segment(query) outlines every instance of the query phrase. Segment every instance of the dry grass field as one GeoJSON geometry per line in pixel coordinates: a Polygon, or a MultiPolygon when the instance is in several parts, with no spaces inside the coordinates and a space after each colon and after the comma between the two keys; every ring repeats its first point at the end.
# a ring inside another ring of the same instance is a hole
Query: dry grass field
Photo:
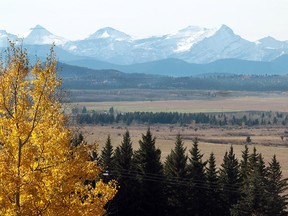
{"type": "Polygon", "coordinates": [[[262,94],[258,96],[242,96],[220,97],[205,99],[181,100],[168,100],[146,101],[123,101],[119,102],[115,101],[111,102],[82,102],[72,103],[68,105],[71,107],[76,107],[81,109],[85,106],[89,110],[107,110],[111,107],[120,112],[132,112],[136,111],[143,112],[188,112],[192,113],[207,112],[226,112],[249,111],[273,111],[288,112],[288,104],[287,95],[278,93],[277,94],[270,93],[266,95],[262,94]]]}
{"type": "MultiPolygon", "coordinates": [[[[156,138],[156,146],[160,148],[162,153],[162,160],[164,161],[166,157],[174,146],[175,138],[178,132],[182,135],[187,150],[191,149],[192,145],[192,140],[196,137],[200,138],[199,147],[204,156],[204,159],[208,159],[210,153],[214,152],[217,164],[220,165],[221,162],[226,151],[233,145],[236,154],[239,159],[241,156],[241,151],[243,150],[246,143],[246,137],[250,136],[253,142],[249,144],[250,151],[254,146],[257,148],[258,152],[262,154],[265,160],[266,164],[270,161],[273,155],[276,154],[278,160],[280,161],[284,175],[288,178],[288,141],[285,137],[282,141],[281,136],[285,134],[286,128],[282,127],[272,128],[252,128],[230,127],[224,128],[216,127],[190,126],[184,127],[169,125],[152,125],[150,127],[153,134],[156,138]]],[[[134,150],[138,149],[139,145],[138,142],[141,138],[142,133],[146,133],[148,126],[146,125],[136,125],[127,127],[124,125],[103,126],[97,125],[85,126],[81,127],[81,131],[83,132],[87,141],[92,142],[96,141],[99,145],[99,151],[103,146],[109,134],[111,137],[112,143],[115,147],[120,144],[122,140],[122,136],[127,128],[129,130],[133,143],[134,150]]]]}

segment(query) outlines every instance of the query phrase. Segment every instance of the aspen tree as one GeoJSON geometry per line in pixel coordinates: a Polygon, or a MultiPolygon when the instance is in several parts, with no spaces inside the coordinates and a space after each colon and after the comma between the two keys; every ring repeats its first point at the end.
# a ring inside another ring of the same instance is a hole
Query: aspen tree
{"type": "Polygon", "coordinates": [[[30,68],[27,52],[21,47],[17,47],[14,43],[10,43],[5,56],[1,58],[0,71],[0,215],[15,215],[19,216],[48,215],[102,215],[106,212],[104,207],[108,201],[112,199],[116,192],[115,181],[105,184],[99,179],[100,169],[95,162],[89,159],[89,154],[95,149],[94,145],[85,144],[76,146],[71,146],[70,141],[72,136],[70,130],[66,126],[66,117],[62,114],[61,105],[56,96],[57,90],[61,84],[61,80],[56,77],[56,56],[52,47],[45,63],[38,61],[30,68]],[[95,187],[84,183],[85,181],[98,179],[95,187]]]}

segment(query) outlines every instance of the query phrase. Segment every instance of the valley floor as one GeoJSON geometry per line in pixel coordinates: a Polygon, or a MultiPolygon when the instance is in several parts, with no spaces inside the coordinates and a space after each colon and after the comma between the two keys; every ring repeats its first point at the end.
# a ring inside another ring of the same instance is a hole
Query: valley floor
{"type": "MultiPolygon", "coordinates": [[[[252,142],[248,144],[251,153],[254,146],[256,147],[257,151],[263,155],[267,166],[273,156],[275,153],[282,167],[283,175],[288,178],[288,139],[285,137],[288,132],[286,127],[277,126],[271,127],[215,127],[196,125],[189,125],[185,127],[173,125],[152,125],[150,127],[153,134],[156,138],[156,146],[160,148],[162,153],[162,160],[163,162],[174,146],[176,136],[179,132],[182,136],[188,153],[192,146],[192,140],[196,137],[200,139],[199,148],[204,155],[204,159],[207,159],[212,151],[215,155],[218,166],[222,162],[225,151],[229,149],[231,145],[233,145],[236,155],[240,160],[242,150],[244,149],[244,145],[247,144],[246,139],[247,135],[251,137],[252,142]]],[[[111,125],[109,126],[93,125],[81,126],[81,130],[88,142],[97,142],[99,146],[99,150],[101,150],[105,143],[108,135],[111,135],[112,145],[115,147],[121,144],[123,134],[125,133],[126,129],[129,130],[133,143],[133,148],[134,150],[138,149],[139,145],[138,141],[141,139],[142,134],[146,132],[148,125],[133,125],[129,126],[123,125],[111,125]]]]}
{"type": "Polygon", "coordinates": [[[76,93],[72,93],[76,98],[77,102],[68,103],[68,109],[76,107],[81,109],[85,106],[89,110],[97,110],[95,111],[107,110],[111,107],[120,112],[133,112],[137,111],[142,112],[189,112],[193,113],[198,112],[227,112],[250,111],[269,111],[288,112],[288,92],[252,92],[218,91],[184,91],[180,90],[170,91],[164,91],[148,90],[145,92],[140,92],[138,89],[133,92],[126,90],[113,90],[101,91],[94,90],[92,91],[83,91],[76,93]]]}
{"type": "MultiPolygon", "coordinates": [[[[255,111],[267,112],[271,111],[288,113],[288,107],[287,92],[248,92],[240,91],[176,90],[133,90],[89,90],[81,91],[75,90],[72,94],[77,102],[70,103],[66,104],[65,112],[69,113],[74,107],[80,110],[85,106],[87,110],[106,111],[113,107],[115,112],[162,112],[215,113],[255,111]]],[[[288,177],[288,127],[278,124],[273,126],[268,125],[251,127],[245,126],[226,126],[222,127],[192,124],[184,127],[177,125],[151,125],[150,127],[153,134],[156,138],[156,145],[161,149],[163,162],[174,146],[175,139],[178,132],[182,135],[187,151],[192,148],[192,140],[197,136],[200,140],[199,146],[201,151],[204,155],[204,159],[208,159],[210,153],[214,152],[218,166],[222,162],[225,151],[229,149],[230,145],[233,145],[237,156],[240,159],[242,151],[246,142],[247,135],[251,137],[252,142],[248,144],[251,152],[254,145],[263,156],[267,165],[275,153],[281,164],[284,176],[288,177]]],[[[99,145],[99,150],[101,150],[106,141],[108,135],[110,135],[114,147],[120,145],[124,132],[128,129],[132,138],[134,150],[138,148],[141,135],[147,131],[148,125],[133,125],[127,126],[123,124],[118,124],[114,125],[79,125],[88,143],[96,141],[99,145]]]]}

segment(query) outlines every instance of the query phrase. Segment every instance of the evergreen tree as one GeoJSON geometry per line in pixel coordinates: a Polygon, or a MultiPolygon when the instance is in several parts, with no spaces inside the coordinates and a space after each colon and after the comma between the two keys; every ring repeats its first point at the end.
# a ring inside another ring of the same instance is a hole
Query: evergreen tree
{"type": "Polygon", "coordinates": [[[120,145],[115,149],[114,158],[114,171],[113,173],[120,187],[116,196],[113,201],[114,206],[116,207],[115,215],[135,215],[135,205],[132,204],[135,203],[135,180],[133,177],[135,174],[132,169],[132,165],[133,153],[132,144],[130,136],[128,129],[123,136],[123,140],[120,145]]]}
{"type": "Polygon", "coordinates": [[[233,205],[237,203],[240,197],[241,176],[240,173],[238,160],[236,158],[233,149],[231,145],[229,152],[226,152],[221,165],[220,172],[220,185],[222,194],[223,206],[223,215],[230,215],[230,212],[233,205]]]}
{"type": "Polygon", "coordinates": [[[241,189],[241,198],[238,202],[234,207],[233,211],[233,215],[265,215],[265,207],[267,203],[266,182],[266,169],[264,161],[262,155],[257,153],[255,146],[253,152],[249,157],[248,170],[248,176],[245,183],[241,189]]]}
{"type": "MultiPolygon", "coordinates": [[[[101,153],[100,161],[103,169],[104,173],[103,175],[107,175],[111,176],[111,172],[113,168],[113,147],[111,143],[111,139],[109,134],[108,136],[105,145],[102,150],[101,153]]],[[[108,179],[110,178],[105,178],[108,179]]]]}
{"type": "Polygon", "coordinates": [[[175,147],[167,157],[164,165],[164,172],[167,180],[166,187],[166,194],[168,202],[167,213],[169,215],[187,215],[187,198],[185,195],[187,188],[187,161],[186,148],[185,148],[180,134],[178,134],[176,138],[175,147]]]}
{"type": "Polygon", "coordinates": [[[82,114],[86,114],[87,113],[87,109],[84,105],[82,109],[82,114]]]}
{"type": "Polygon", "coordinates": [[[189,215],[206,215],[205,209],[206,210],[207,197],[205,169],[206,162],[202,161],[203,154],[201,154],[199,149],[198,148],[198,140],[196,137],[193,142],[193,145],[191,150],[189,151],[191,155],[191,158],[189,158],[190,163],[188,166],[188,173],[191,183],[190,189],[188,190],[189,194],[188,193],[189,207],[189,215]]]}
{"type": "Polygon", "coordinates": [[[207,189],[207,198],[208,196],[207,202],[206,215],[213,216],[221,216],[222,214],[222,210],[221,205],[222,205],[220,193],[220,188],[219,181],[218,172],[216,169],[216,162],[215,157],[213,153],[211,153],[208,162],[208,166],[206,169],[207,189]]]}
{"type": "Polygon", "coordinates": [[[253,152],[250,156],[249,161],[249,179],[250,185],[247,196],[248,197],[248,202],[246,206],[246,210],[250,209],[251,214],[256,214],[261,215],[265,214],[265,213],[264,209],[267,204],[267,196],[271,196],[266,192],[267,184],[267,179],[266,181],[267,174],[267,170],[262,155],[257,153],[256,149],[254,146],[253,152]]]}
{"type": "Polygon", "coordinates": [[[124,171],[130,171],[132,167],[132,162],[133,152],[132,143],[129,131],[127,130],[123,136],[123,141],[122,141],[120,146],[118,146],[115,150],[114,156],[115,166],[115,173],[118,173],[118,174],[116,175],[121,177],[121,172],[124,171]]]}
{"type": "Polygon", "coordinates": [[[165,206],[165,202],[163,192],[163,181],[164,183],[163,167],[160,161],[161,155],[160,149],[156,149],[155,144],[156,138],[152,136],[150,129],[149,127],[146,134],[142,134],[142,140],[139,141],[140,147],[135,153],[134,161],[135,171],[137,174],[138,185],[137,200],[138,210],[136,215],[142,216],[143,215],[152,215],[159,216],[164,214],[165,206]]]}
{"type": "Polygon", "coordinates": [[[249,173],[249,149],[247,145],[245,145],[245,148],[242,152],[242,159],[240,163],[240,170],[242,181],[242,185],[243,183],[242,187],[245,187],[246,185],[249,173]]]}
{"type": "Polygon", "coordinates": [[[267,191],[269,195],[269,198],[266,211],[267,211],[267,215],[288,215],[286,209],[287,211],[287,195],[286,191],[288,187],[287,180],[287,178],[283,178],[280,164],[277,160],[275,155],[274,155],[267,169],[268,171],[267,175],[268,183],[267,191]]]}
{"type": "MultiPolygon", "coordinates": [[[[104,182],[109,182],[110,180],[115,178],[113,170],[114,170],[114,158],[113,154],[114,152],[113,147],[111,143],[111,139],[109,134],[106,141],[106,142],[101,152],[100,160],[100,164],[102,168],[103,173],[102,174],[103,177],[102,178],[104,182]]],[[[106,209],[107,209],[107,214],[109,215],[113,215],[116,210],[115,201],[111,200],[113,201],[108,202],[106,209]]],[[[93,181],[92,184],[94,184],[93,181]]]]}
{"type": "Polygon", "coordinates": [[[249,143],[253,142],[252,141],[251,137],[249,136],[246,137],[246,142],[249,143]]]}
{"type": "MultiPolygon", "coordinates": [[[[242,158],[240,162],[240,168],[241,186],[240,190],[241,192],[242,197],[248,189],[249,187],[249,149],[247,145],[248,144],[246,144],[243,151],[242,152],[242,158]]],[[[239,199],[238,203],[233,206],[232,213],[233,215],[237,215],[241,210],[242,207],[243,209],[242,203],[241,205],[239,204],[240,200],[239,199]]],[[[242,198],[243,200],[243,197],[242,198]]]]}

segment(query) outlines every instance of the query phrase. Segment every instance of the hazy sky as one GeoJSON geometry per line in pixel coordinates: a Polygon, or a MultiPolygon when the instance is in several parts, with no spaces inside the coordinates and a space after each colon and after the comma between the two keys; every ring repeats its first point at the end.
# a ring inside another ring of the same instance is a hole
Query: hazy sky
{"type": "Polygon", "coordinates": [[[269,35],[281,40],[288,40],[288,0],[0,0],[0,29],[4,29],[11,33],[20,34],[39,24],[55,34],[70,39],[82,39],[93,33],[100,28],[109,26],[139,38],[147,36],[164,34],[177,31],[190,25],[205,27],[216,27],[222,24],[226,24],[233,29],[235,33],[240,35],[245,38],[253,41],[269,35]]]}

